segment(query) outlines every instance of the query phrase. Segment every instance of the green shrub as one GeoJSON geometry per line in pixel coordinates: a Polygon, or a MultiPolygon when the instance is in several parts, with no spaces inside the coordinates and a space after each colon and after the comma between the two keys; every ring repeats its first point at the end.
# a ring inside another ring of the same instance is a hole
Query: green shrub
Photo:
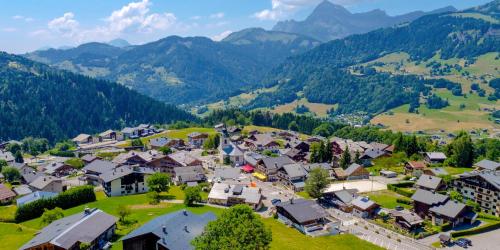
{"type": "Polygon", "coordinates": [[[410,205],[412,204],[412,200],[405,198],[398,198],[396,199],[397,203],[399,203],[409,205],[410,205]]]}
{"type": "Polygon", "coordinates": [[[496,222],[496,223],[489,224],[466,230],[454,232],[451,233],[452,238],[453,237],[457,237],[471,235],[478,234],[493,230],[500,228],[500,222],[496,222]]]}
{"type": "Polygon", "coordinates": [[[447,224],[444,224],[440,226],[440,230],[441,232],[446,231],[448,231],[452,229],[453,227],[454,226],[450,223],[445,223],[447,224]]]}

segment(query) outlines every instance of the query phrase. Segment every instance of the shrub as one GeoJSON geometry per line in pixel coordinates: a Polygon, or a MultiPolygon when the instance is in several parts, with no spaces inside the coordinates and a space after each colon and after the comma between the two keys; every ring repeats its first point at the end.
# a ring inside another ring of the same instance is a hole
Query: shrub
{"type": "Polygon", "coordinates": [[[496,222],[496,223],[489,224],[466,230],[454,232],[451,233],[452,238],[453,237],[457,237],[471,235],[478,234],[493,230],[500,228],[500,222],[496,222]]]}
{"type": "Polygon", "coordinates": [[[399,203],[409,205],[410,205],[412,204],[412,200],[405,198],[398,198],[396,199],[397,203],[399,203]]]}

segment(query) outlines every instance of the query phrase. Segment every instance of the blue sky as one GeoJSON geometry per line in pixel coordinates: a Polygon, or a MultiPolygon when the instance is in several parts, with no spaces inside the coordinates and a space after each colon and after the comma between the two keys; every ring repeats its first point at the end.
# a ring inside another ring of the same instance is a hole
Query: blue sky
{"type": "MultiPolygon", "coordinates": [[[[321,0],[42,0],[28,0],[16,1],[0,0],[0,50],[15,53],[22,53],[44,47],[72,46],[91,41],[107,41],[117,38],[123,38],[134,44],[141,44],[171,35],[190,36],[205,36],[217,40],[232,32],[251,27],[261,27],[269,29],[279,20],[294,19],[303,20],[321,0]]],[[[431,10],[449,5],[462,9],[486,3],[490,0],[330,0],[342,5],[353,12],[361,12],[379,8],[391,15],[401,14],[417,10],[431,10]]]]}

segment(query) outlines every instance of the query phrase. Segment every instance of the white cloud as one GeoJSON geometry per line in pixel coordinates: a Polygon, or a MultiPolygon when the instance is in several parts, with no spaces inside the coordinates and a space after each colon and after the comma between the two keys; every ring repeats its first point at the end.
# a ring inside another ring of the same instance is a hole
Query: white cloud
{"type": "Polygon", "coordinates": [[[211,13],[210,18],[215,19],[220,19],[224,18],[225,14],[226,13],[220,12],[216,13],[212,14],[211,13]]]}
{"type": "Polygon", "coordinates": [[[34,18],[22,16],[23,15],[14,15],[16,16],[12,16],[12,19],[17,20],[22,20],[26,22],[30,22],[34,21],[34,18]]]}
{"type": "Polygon", "coordinates": [[[17,29],[12,27],[5,27],[7,28],[2,28],[2,31],[5,32],[13,32],[17,31],[17,29]]]}
{"type": "Polygon", "coordinates": [[[212,36],[211,39],[215,41],[220,41],[222,40],[232,33],[232,31],[231,30],[227,30],[219,34],[212,36]]]}
{"type": "Polygon", "coordinates": [[[199,20],[203,17],[199,16],[193,16],[189,18],[192,20],[199,20]]]}
{"type": "Polygon", "coordinates": [[[77,30],[79,26],[79,22],[74,19],[75,15],[71,12],[66,12],[63,16],[56,18],[52,20],[48,23],[48,27],[51,31],[62,34],[64,36],[71,36],[75,35],[77,30]]]}

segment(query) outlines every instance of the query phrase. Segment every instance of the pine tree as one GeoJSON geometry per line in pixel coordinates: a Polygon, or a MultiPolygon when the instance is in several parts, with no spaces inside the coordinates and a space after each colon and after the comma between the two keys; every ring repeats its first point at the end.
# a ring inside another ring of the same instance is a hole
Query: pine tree
{"type": "Polygon", "coordinates": [[[333,150],[332,145],[329,139],[328,139],[326,143],[325,155],[324,157],[326,162],[331,162],[333,157],[333,150]]]}
{"type": "Polygon", "coordinates": [[[340,163],[340,167],[344,169],[348,168],[351,163],[351,156],[349,151],[349,147],[347,145],[346,148],[342,154],[341,156],[340,163]]]}

